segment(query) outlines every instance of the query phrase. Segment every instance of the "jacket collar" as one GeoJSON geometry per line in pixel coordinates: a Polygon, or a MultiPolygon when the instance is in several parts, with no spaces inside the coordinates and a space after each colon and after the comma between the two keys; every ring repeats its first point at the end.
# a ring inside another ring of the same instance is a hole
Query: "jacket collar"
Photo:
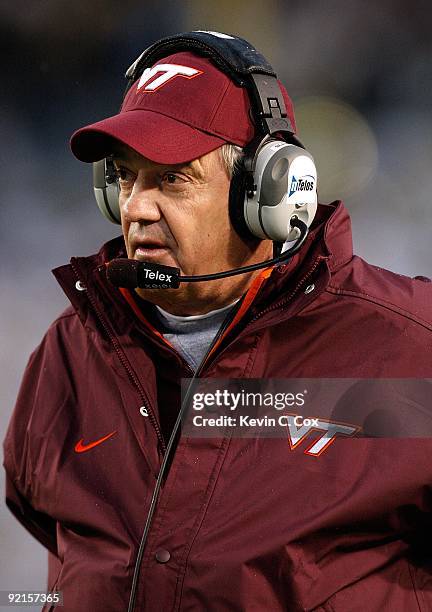
{"type": "MultiPolygon", "coordinates": [[[[252,315],[275,297],[288,291],[299,275],[312,268],[318,260],[325,262],[330,275],[351,259],[353,255],[350,218],[342,202],[337,201],[331,204],[319,205],[315,219],[303,248],[286,264],[275,269],[260,291],[252,306],[252,315]]],[[[130,327],[132,318],[120,291],[112,287],[106,280],[106,263],[115,258],[127,256],[123,237],[120,236],[109,241],[102,246],[98,253],[87,257],[73,257],[69,264],[53,269],[53,273],[82,320],[83,324],[92,325],[89,304],[86,293],[96,305],[104,311],[115,311],[116,317],[110,316],[111,321],[117,320],[123,330],[130,327]],[[84,285],[87,291],[79,291],[84,285]]]]}
{"type": "Polygon", "coordinates": [[[338,201],[331,204],[319,205],[316,216],[312,225],[305,243],[301,250],[286,264],[275,268],[269,280],[260,292],[259,298],[252,306],[249,314],[250,318],[254,318],[271,304],[273,312],[275,302],[287,302],[301,284],[304,290],[308,285],[314,285],[315,289],[310,295],[299,292],[292,306],[288,309],[284,306],[284,316],[289,316],[294,314],[314,299],[327,285],[332,275],[347,262],[351,260],[353,255],[350,219],[344,204],[338,201]]]}

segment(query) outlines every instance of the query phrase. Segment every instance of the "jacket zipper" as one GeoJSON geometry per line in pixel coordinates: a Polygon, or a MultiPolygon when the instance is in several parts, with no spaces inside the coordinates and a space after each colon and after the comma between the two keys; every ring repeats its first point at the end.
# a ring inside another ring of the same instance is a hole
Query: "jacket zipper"
{"type": "MultiPolygon", "coordinates": [[[[143,556],[153,517],[159,497],[160,490],[171,451],[174,445],[174,441],[182,419],[186,411],[189,393],[193,385],[195,379],[199,377],[203,370],[207,358],[216,343],[227,327],[231,323],[233,313],[231,312],[231,316],[224,321],[208,348],[206,353],[197,369],[193,374],[181,405],[180,411],[170,437],[154,490],[143,533],[138,550],[135,565],[128,607],[128,612],[133,612],[135,608],[136,591],[138,586],[138,582],[143,556]]],[[[241,300],[237,306],[240,307],[241,300]]]]}
{"type": "MultiPolygon", "coordinates": [[[[93,309],[115,349],[117,356],[124,367],[130,379],[138,391],[141,400],[146,410],[150,420],[155,430],[163,452],[166,452],[166,445],[162,435],[157,421],[151,409],[150,404],[138,379],[130,366],[126,356],[117,339],[111,330],[109,325],[105,318],[97,306],[90,292],[86,289],[86,294],[93,309]]],[[[72,259],[71,266],[77,279],[85,286],[87,286],[82,282],[77,268],[72,259]]]]}

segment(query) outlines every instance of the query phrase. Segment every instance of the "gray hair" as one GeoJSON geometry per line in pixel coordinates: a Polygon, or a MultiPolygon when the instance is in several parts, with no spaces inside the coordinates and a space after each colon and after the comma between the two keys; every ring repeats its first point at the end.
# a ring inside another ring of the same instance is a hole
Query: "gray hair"
{"type": "Polygon", "coordinates": [[[242,148],[236,145],[229,143],[222,145],[219,149],[221,160],[230,179],[231,179],[239,167],[242,159],[244,155],[242,148]]]}

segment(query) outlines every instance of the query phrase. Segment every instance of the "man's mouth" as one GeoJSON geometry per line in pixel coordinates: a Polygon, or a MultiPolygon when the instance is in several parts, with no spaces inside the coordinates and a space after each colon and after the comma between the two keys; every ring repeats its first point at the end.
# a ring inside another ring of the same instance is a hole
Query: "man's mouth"
{"type": "Polygon", "coordinates": [[[139,243],[135,246],[134,253],[134,259],[141,261],[145,261],[149,259],[158,258],[168,253],[169,249],[167,246],[160,242],[154,241],[149,241],[147,242],[139,243]]]}

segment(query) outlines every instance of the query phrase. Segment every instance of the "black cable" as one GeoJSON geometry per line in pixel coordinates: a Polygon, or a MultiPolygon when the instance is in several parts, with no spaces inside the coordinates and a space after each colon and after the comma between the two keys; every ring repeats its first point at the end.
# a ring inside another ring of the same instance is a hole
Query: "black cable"
{"type": "MultiPolygon", "coordinates": [[[[169,461],[172,448],[173,448],[175,439],[182,420],[186,413],[192,391],[194,384],[201,372],[201,366],[206,362],[207,358],[226,326],[222,326],[209,346],[205,355],[190,381],[177,418],[172,431],[161,466],[152,497],[148,513],[136,559],[129,603],[127,612],[134,612],[137,585],[144,551],[152,520],[155,510],[166,467],[169,461]]],[[[238,304],[242,301],[241,299],[238,304]]]]}
{"type": "MultiPolygon", "coordinates": [[[[128,612],[134,612],[136,593],[141,565],[147,540],[165,472],[179,427],[189,405],[189,401],[195,381],[200,373],[200,368],[198,368],[190,382],[183,401],[177,418],[172,431],[161,466],[153,493],[144,529],[136,558],[134,571],[128,608],[128,612]]],[[[246,271],[253,270],[279,264],[284,262],[300,249],[304,242],[308,233],[308,228],[306,224],[296,217],[293,217],[290,222],[293,227],[297,227],[300,231],[300,235],[295,244],[295,245],[277,257],[262,263],[248,266],[234,270],[235,274],[240,274],[246,271]]],[[[212,280],[208,277],[214,276],[218,278],[222,275],[227,276],[231,276],[233,272],[232,270],[225,273],[220,273],[213,275],[205,275],[204,280],[212,280]]],[[[208,355],[219,335],[217,334],[210,346],[201,364],[205,362],[208,355]]],[[[179,279],[201,280],[199,276],[188,277],[184,276],[179,279]]]]}
{"type": "Polygon", "coordinates": [[[169,460],[172,447],[173,447],[176,435],[184,414],[188,405],[189,399],[193,385],[193,383],[196,378],[197,371],[191,381],[188,388],[180,410],[172,431],[161,466],[152,497],[143,533],[137,555],[134,572],[129,603],[128,608],[128,612],[133,612],[135,603],[136,592],[142,559],[147,539],[162,483],[166,466],[169,460]]]}

